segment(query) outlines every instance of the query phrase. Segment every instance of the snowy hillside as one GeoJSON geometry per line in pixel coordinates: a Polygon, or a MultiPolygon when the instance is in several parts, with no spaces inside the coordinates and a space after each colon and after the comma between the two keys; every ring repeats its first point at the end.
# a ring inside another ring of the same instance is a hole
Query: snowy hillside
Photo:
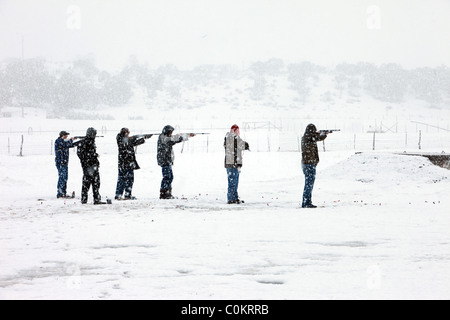
{"type": "Polygon", "coordinates": [[[173,109],[206,113],[210,117],[225,111],[234,113],[256,108],[268,116],[274,108],[280,112],[300,112],[303,117],[355,117],[361,109],[376,118],[390,113],[416,116],[425,110],[447,110],[450,102],[450,71],[448,67],[405,69],[395,64],[376,65],[368,63],[348,64],[344,63],[333,66],[322,66],[307,62],[286,64],[282,59],[273,59],[253,63],[247,68],[239,68],[233,65],[203,65],[183,71],[172,65],[152,68],[132,57],[119,73],[98,69],[92,59],[79,59],[68,65],[47,62],[43,59],[11,60],[0,65],[0,107],[37,107],[45,110],[49,118],[104,120],[125,118],[132,119],[150,119],[152,113],[164,112],[173,109]],[[128,107],[124,116],[123,107],[128,107]]]}

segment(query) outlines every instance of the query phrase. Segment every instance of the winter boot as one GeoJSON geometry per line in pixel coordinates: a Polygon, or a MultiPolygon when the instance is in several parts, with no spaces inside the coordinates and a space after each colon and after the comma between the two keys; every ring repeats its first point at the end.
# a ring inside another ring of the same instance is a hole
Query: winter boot
{"type": "Polygon", "coordinates": [[[171,188],[169,189],[168,190],[167,199],[175,199],[175,198],[172,194],[172,188],[171,188]]]}
{"type": "Polygon", "coordinates": [[[160,199],[176,199],[172,196],[171,192],[171,189],[161,189],[160,192],[160,199]]]}
{"type": "Polygon", "coordinates": [[[160,189],[160,199],[167,199],[167,194],[168,190],[166,189],[160,189]]]}

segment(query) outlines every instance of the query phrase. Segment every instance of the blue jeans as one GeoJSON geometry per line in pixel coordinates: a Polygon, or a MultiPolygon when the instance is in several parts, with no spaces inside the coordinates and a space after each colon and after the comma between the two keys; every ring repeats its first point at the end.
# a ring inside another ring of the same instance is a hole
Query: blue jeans
{"type": "Polygon", "coordinates": [[[57,197],[61,196],[65,196],[67,191],[68,171],[68,165],[57,165],[58,174],[57,193],[57,197]]]}
{"type": "Polygon", "coordinates": [[[239,199],[238,192],[239,177],[240,173],[238,169],[236,168],[227,168],[228,184],[228,189],[227,198],[228,202],[237,200],[239,199]]]}
{"type": "Polygon", "coordinates": [[[171,190],[172,188],[173,175],[172,166],[163,166],[162,169],[162,175],[163,177],[161,183],[161,189],[167,190],[171,190]]]}
{"type": "Polygon", "coordinates": [[[312,164],[302,164],[302,169],[305,176],[305,183],[303,195],[302,207],[304,207],[308,206],[312,204],[312,193],[314,185],[316,174],[316,165],[312,164]]]}
{"type": "Polygon", "coordinates": [[[131,197],[133,185],[134,183],[134,170],[127,170],[119,169],[118,176],[116,191],[116,194],[115,192],[116,197],[121,197],[125,191],[125,197],[131,197]]]}

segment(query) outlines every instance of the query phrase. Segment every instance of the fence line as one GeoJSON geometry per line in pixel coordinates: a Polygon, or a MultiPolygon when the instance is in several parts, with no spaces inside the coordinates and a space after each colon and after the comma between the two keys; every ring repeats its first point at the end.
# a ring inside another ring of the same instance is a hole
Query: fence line
{"type": "MultiPolygon", "coordinates": [[[[421,150],[450,151],[450,133],[446,132],[437,133],[423,133],[420,129],[418,134],[412,133],[352,133],[338,132],[331,134],[323,142],[323,152],[351,150],[358,151],[381,150],[421,150]]],[[[240,136],[249,143],[252,151],[258,152],[301,152],[301,135],[293,132],[285,132],[262,130],[243,132],[240,136]]],[[[29,136],[23,136],[9,137],[0,140],[0,153],[14,156],[21,155],[54,155],[54,141],[53,137],[29,136]],[[47,147],[50,142],[50,151],[47,147]]],[[[183,152],[188,153],[217,152],[223,152],[223,143],[224,135],[223,131],[212,131],[210,136],[197,136],[188,140],[184,145],[183,152]]],[[[109,154],[117,153],[116,136],[111,134],[97,140],[98,153],[109,154]]],[[[139,147],[139,153],[156,153],[156,144],[157,140],[153,137],[139,147]]],[[[180,152],[181,148],[176,148],[176,152],[180,152]]]]}

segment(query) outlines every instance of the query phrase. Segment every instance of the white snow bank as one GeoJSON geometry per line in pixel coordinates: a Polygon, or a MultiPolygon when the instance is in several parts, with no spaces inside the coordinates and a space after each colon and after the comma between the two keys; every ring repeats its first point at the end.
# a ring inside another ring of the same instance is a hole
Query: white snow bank
{"type": "Polygon", "coordinates": [[[324,171],[323,175],[329,179],[348,180],[358,181],[364,183],[373,183],[385,186],[400,185],[436,183],[450,178],[450,170],[442,168],[431,163],[427,158],[419,156],[412,156],[384,153],[363,153],[356,154],[347,159],[324,171]]]}

